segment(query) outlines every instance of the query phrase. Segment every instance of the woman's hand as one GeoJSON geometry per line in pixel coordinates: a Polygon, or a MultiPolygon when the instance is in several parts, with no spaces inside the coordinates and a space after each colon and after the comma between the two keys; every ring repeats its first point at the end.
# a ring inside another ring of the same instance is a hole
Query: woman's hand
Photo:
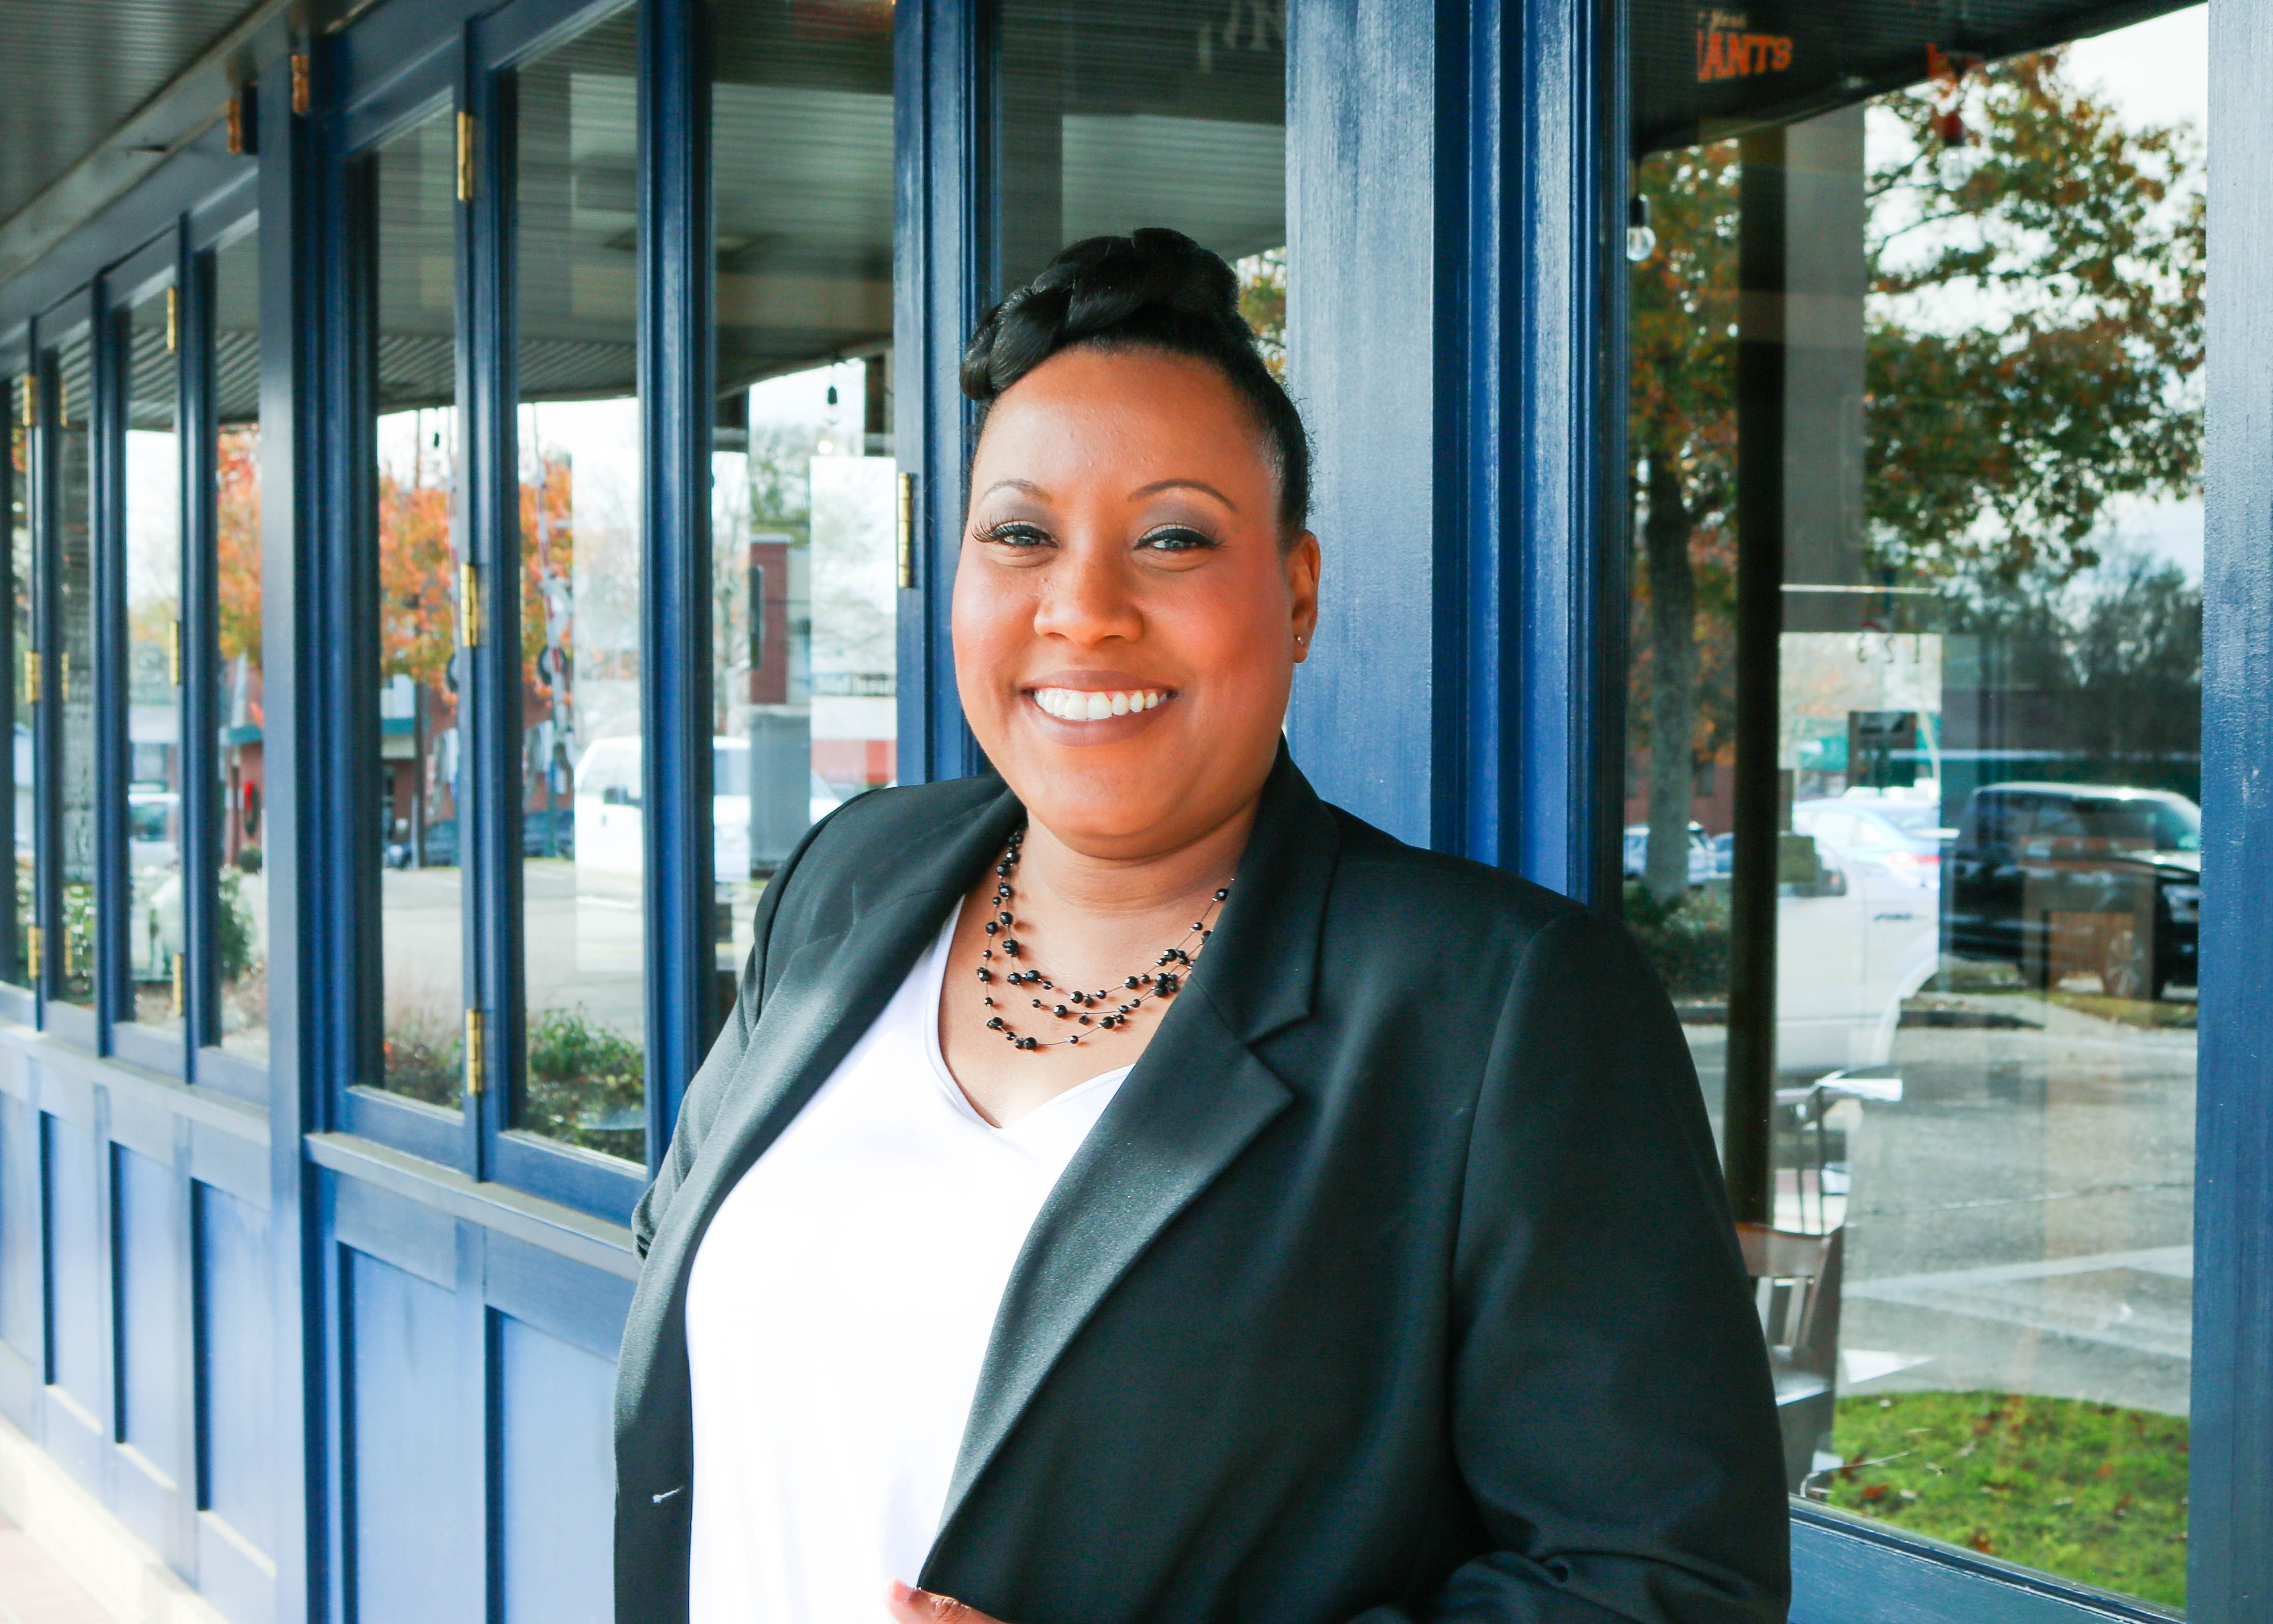
{"type": "Polygon", "coordinates": [[[888,1609],[896,1624],[1001,1624],[994,1620],[949,1597],[934,1594],[894,1580],[889,1584],[887,1594],[888,1609]]]}

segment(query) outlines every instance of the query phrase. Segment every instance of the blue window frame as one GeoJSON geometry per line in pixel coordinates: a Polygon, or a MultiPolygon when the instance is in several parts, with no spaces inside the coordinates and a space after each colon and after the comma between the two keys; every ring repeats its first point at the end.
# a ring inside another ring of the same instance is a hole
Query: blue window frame
{"type": "MultiPolygon", "coordinates": [[[[484,1062],[480,1092],[447,1091],[428,1103],[382,1086],[390,1010],[381,978],[326,967],[341,1023],[332,1113],[339,1127],[603,1216],[626,1217],[648,1169],[541,1139],[514,1125],[523,1046],[521,906],[522,784],[521,538],[513,281],[515,71],[622,9],[615,1],[521,0],[502,7],[432,5],[376,15],[341,36],[334,60],[336,112],[317,121],[326,186],[342,206],[324,225],[343,272],[326,295],[339,323],[326,357],[327,389],[354,423],[371,424],[378,297],[369,258],[379,244],[368,211],[373,153],[416,127],[469,134],[454,216],[453,417],[454,560],[477,583],[478,636],[451,657],[452,815],[448,850],[422,845],[411,861],[457,867],[464,975],[449,999],[478,1019],[484,1062]]],[[[686,605],[701,603],[708,564],[685,520],[701,485],[656,470],[708,466],[707,418],[699,408],[703,304],[690,299],[683,267],[709,254],[687,246],[706,217],[692,202],[693,170],[654,130],[657,99],[675,108],[673,133],[694,114],[704,89],[691,71],[692,36],[677,7],[637,7],[641,94],[638,405],[650,473],[641,485],[643,771],[647,1165],[657,1155],[704,1031],[709,879],[685,859],[708,841],[707,695],[686,605]]],[[[386,754],[366,714],[379,709],[366,673],[378,668],[371,575],[377,494],[352,448],[326,463],[347,530],[347,555],[327,560],[360,584],[325,612],[328,634],[358,666],[338,673],[336,741],[348,761],[323,769],[340,804],[364,808],[381,798],[371,766],[386,754]]],[[[374,845],[356,813],[317,859],[341,890],[363,965],[386,963],[374,845]]]]}

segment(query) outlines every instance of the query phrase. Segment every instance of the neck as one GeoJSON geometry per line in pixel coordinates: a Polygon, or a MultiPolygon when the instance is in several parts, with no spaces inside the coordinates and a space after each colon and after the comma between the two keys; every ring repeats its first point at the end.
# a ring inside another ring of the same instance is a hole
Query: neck
{"type": "Polygon", "coordinates": [[[1030,822],[1020,865],[1019,889],[1053,907],[1098,920],[1134,919],[1187,906],[1196,894],[1210,893],[1229,882],[1252,830],[1260,793],[1218,824],[1170,848],[1136,856],[1098,856],[1068,843],[1038,820],[1030,822]]]}

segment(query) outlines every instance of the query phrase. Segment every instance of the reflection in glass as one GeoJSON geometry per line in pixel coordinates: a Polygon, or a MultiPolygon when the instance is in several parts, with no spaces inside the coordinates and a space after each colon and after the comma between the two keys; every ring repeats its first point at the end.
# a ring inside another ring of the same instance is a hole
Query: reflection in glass
{"type": "Polygon", "coordinates": [[[162,288],[132,304],[120,318],[126,379],[124,456],[126,708],[129,758],[124,793],[129,891],[126,952],[131,1001],[124,1014],[147,1026],[179,1031],[184,1015],[184,903],[182,854],[181,605],[182,558],[179,446],[172,289],[162,288]]]}
{"type": "Polygon", "coordinates": [[[521,832],[525,1040],[520,1127],[634,1161],[644,1160],[644,956],[641,598],[641,423],[636,393],[637,44],[634,18],[621,12],[521,69],[518,74],[515,250],[520,407],[521,832]]]}
{"type": "Polygon", "coordinates": [[[1286,7],[1282,0],[1226,6],[1218,0],[1156,0],[1117,11],[1109,22],[1069,0],[1006,0],[1001,17],[1001,292],[1030,277],[1064,245],[1084,237],[1160,225],[1181,230],[1232,261],[1240,277],[1242,308],[1274,372],[1284,372],[1287,277],[1285,190],[1286,7]]]}
{"type": "MultiPolygon", "coordinates": [[[[1630,416],[1635,544],[1627,813],[1627,915],[1676,994],[1731,1167],[1767,1152],[1754,1269],[1811,1316],[1773,1321],[1792,1488],[1845,1510],[2173,1606],[2184,1603],[2196,951],[2200,900],[2201,426],[2203,27],[2200,7],[2043,54],[1944,56],[1938,77],[1906,82],[1952,39],[1943,5],[1753,10],[1744,35],[1694,31],[1695,8],[1653,5],[1637,29],[1637,123],[1655,147],[1637,170],[1656,242],[1633,270],[1630,416]],[[1731,904],[1756,895],[1774,929],[1774,1005],[1763,1045],[1730,996],[1731,904]],[[1748,1053],[1770,1061],[1765,1115],[1742,1109],[1748,1053]],[[1751,123],[1741,139],[1691,146],[1700,128],[1751,123]],[[1837,106],[1841,73],[1878,94],[1837,106]]],[[[1970,6],[1970,28],[2026,24],[2038,7],[1970,6]]]]}
{"type": "Polygon", "coordinates": [[[713,820],[720,1019],[750,940],[755,898],[809,824],[848,796],[891,781],[895,774],[898,476],[892,456],[892,7],[881,0],[850,0],[825,8],[831,26],[814,29],[804,7],[746,0],[722,7],[713,96],[718,267],[712,576],[713,820]]]}
{"type": "Polygon", "coordinates": [[[54,570],[56,644],[46,671],[54,682],[59,712],[58,831],[57,876],[60,890],[60,943],[49,943],[49,994],[64,1003],[92,1007],[94,998],[96,920],[95,619],[93,567],[92,419],[94,402],[90,336],[84,329],[68,339],[54,352],[51,373],[55,402],[54,570]]]}
{"type": "Polygon", "coordinates": [[[13,882],[8,892],[9,915],[4,929],[0,929],[0,980],[29,987],[32,979],[31,930],[36,923],[37,878],[34,866],[36,786],[33,732],[34,703],[27,682],[34,650],[30,457],[32,440],[25,410],[29,375],[6,374],[9,434],[5,478],[7,680],[4,689],[10,710],[9,786],[0,796],[0,816],[5,816],[13,882]]]}
{"type": "Polygon", "coordinates": [[[1104,14],[1077,0],[1004,0],[1001,20],[1000,238],[1003,288],[1020,284],[1071,241],[1152,225],[1177,228],[1234,262],[1284,245],[1287,7],[1282,0],[1227,5],[1221,0],[1149,0],[1104,14]]]}
{"type": "Polygon", "coordinates": [[[375,849],[379,860],[382,1066],[378,1086],[429,1103],[454,1108],[462,1101],[464,951],[461,878],[458,598],[461,539],[457,467],[461,449],[454,379],[455,282],[454,253],[455,140],[452,110],[445,106],[387,141],[366,162],[367,225],[376,309],[372,349],[375,511],[371,515],[379,609],[380,756],[375,849]]]}
{"type": "Polygon", "coordinates": [[[217,774],[214,978],[218,992],[219,1044],[225,1051],[258,1063],[267,1059],[267,895],[263,861],[264,722],[259,459],[259,238],[250,231],[218,250],[214,259],[214,322],[213,367],[217,441],[215,450],[217,641],[217,774]]]}

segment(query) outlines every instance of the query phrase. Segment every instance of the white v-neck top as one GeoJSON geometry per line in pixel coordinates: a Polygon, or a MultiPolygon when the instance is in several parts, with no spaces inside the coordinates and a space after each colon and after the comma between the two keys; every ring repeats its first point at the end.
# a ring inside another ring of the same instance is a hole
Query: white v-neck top
{"type": "Polygon", "coordinates": [[[725,1198],[701,1241],[690,1274],[686,1309],[694,1441],[690,1624],[863,1624],[884,1620],[887,1580],[914,1583],[934,1538],[996,1312],[1019,1250],[1046,1197],[1129,1072],[1125,1066],[1092,1079],[1001,1130],[975,1112],[944,1065],[938,1041],[938,1002],[955,920],[945,929],[825,1084],[725,1198]]]}

